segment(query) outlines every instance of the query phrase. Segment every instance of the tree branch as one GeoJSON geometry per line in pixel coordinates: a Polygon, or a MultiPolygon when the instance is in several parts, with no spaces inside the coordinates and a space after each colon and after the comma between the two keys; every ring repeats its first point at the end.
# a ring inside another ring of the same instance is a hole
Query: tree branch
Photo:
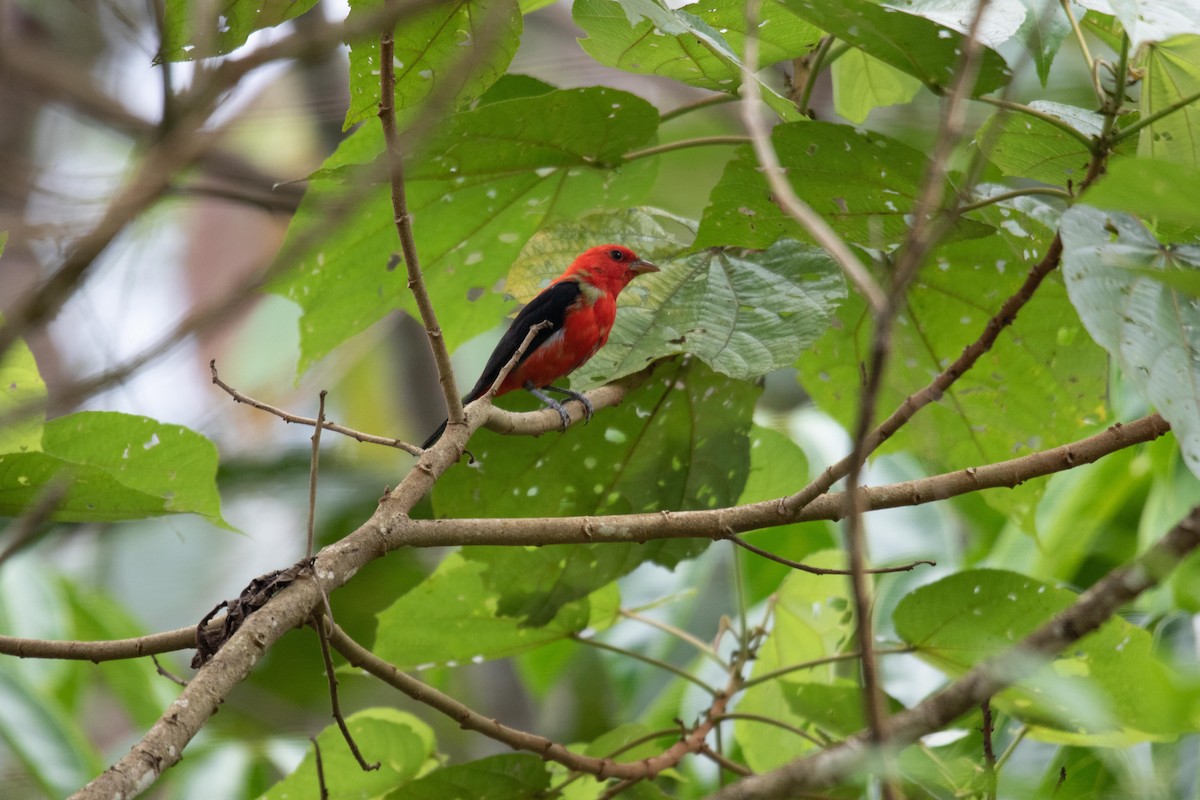
{"type": "MultiPolygon", "coordinates": [[[[946,689],[890,719],[889,742],[904,746],[931,732],[940,729],[1004,689],[1033,674],[1042,663],[1101,626],[1121,608],[1165,577],[1186,555],[1200,545],[1200,505],[1132,564],[1116,569],[1083,593],[1073,605],[1056,615],[1019,644],[979,664],[946,689]]],[[[794,796],[797,792],[833,786],[867,766],[875,752],[861,733],[846,742],[773,771],[750,777],[716,792],[713,800],[765,800],[794,796]]]]}

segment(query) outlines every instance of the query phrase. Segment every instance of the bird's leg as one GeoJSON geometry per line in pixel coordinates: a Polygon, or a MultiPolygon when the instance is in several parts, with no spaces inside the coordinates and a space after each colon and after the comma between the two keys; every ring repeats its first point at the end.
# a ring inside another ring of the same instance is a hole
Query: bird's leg
{"type": "Polygon", "coordinates": [[[583,406],[585,423],[590,421],[594,413],[594,407],[588,398],[584,395],[570,389],[549,385],[543,388],[547,391],[557,392],[577,401],[583,406]]]}
{"type": "Polygon", "coordinates": [[[547,406],[555,410],[559,415],[562,422],[562,426],[564,431],[569,427],[570,421],[570,417],[568,413],[562,405],[537,388],[530,380],[524,384],[524,388],[547,406]]]}

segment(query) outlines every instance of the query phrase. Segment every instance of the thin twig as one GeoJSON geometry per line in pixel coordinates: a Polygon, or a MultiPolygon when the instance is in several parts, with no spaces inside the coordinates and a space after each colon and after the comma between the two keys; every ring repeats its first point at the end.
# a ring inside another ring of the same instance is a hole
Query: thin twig
{"type": "Polygon", "coordinates": [[[740,720],[757,722],[775,727],[786,731],[806,740],[819,747],[826,747],[828,743],[797,727],[774,718],[765,715],[743,712],[732,712],[721,715],[717,721],[722,722],[728,720],[735,721],[740,720]]]}
{"type": "Polygon", "coordinates": [[[322,757],[319,743],[314,735],[309,737],[314,749],[314,757],[320,796],[321,800],[328,800],[329,794],[325,779],[322,757]]]}
{"type": "MultiPolygon", "coordinates": [[[[744,683],[744,688],[749,688],[775,679],[797,671],[814,668],[844,661],[857,659],[861,657],[860,653],[852,651],[844,653],[839,653],[778,668],[755,676],[744,683]]],[[[876,656],[913,653],[916,648],[912,646],[890,648],[880,648],[875,650],[876,656]]]]}
{"type": "MultiPolygon", "coordinates": [[[[791,560],[751,544],[737,535],[730,534],[724,537],[727,541],[767,559],[806,573],[817,575],[851,575],[853,570],[815,567],[791,560]]],[[[929,560],[920,560],[907,564],[898,566],[878,568],[872,568],[864,570],[866,574],[884,574],[910,571],[920,565],[936,566],[936,562],[929,560]]]]}
{"type": "Polygon", "coordinates": [[[189,682],[179,677],[162,667],[155,654],[149,654],[155,667],[157,674],[182,687],[186,687],[189,682]]]}
{"type": "Polygon", "coordinates": [[[735,101],[738,99],[735,95],[722,93],[706,97],[699,100],[684,104],[661,114],[660,123],[665,123],[684,115],[702,109],[735,101]]]}
{"type": "Polygon", "coordinates": [[[313,628],[317,631],[328,682],[332,714],[351,752],[363,772],[378,770],[381,766],[380,761],[370,764],[366,762],[351,733],[341,712],[338,691],[338,685],[329,645],[329,634],[325,624],[327,618],[330,626],[334,625],[330,611],[327,597],[325,598],[326,616],[314,612],[311,621],[313,628]]]}
{"type": "Polygon", "coordinates": [[[742,777],[754,774],[754,771],[743,765],[737,763],[733,761],[709,747],[706,745],[700,749],[699,754],[708,758],[721,767],[742,777]]]}
{"type": "Polygon", "coordinates": [[[1061,188],[1049,186],[1038,186],[1009,191],[990,196],[971,203],[964,204],[959,207],[958,211],[963,214],[998,203],[1025,196],[1032,196],[1043,195],[1056,197],[1068,201],[1073,199],[1071,193],[1061,188]]]}
{"type": "Polygon", "coordinates": [[[762,100],[756,76],[759,45],[756,33],[757,0],[750,0],[747,7],[747,32],[742,70],[742,93],[741,114],[744,126],[750,135],[757,159],[781,209],[800,224],[837,262],[849,280],[863,296],[873,310],[881,309],[886,301],[883,290],[843,239],[806,203],[797,196],[789,181],[785,177],[761,112],[762,100]]]}
{"type": "Polygon", "coordinates": [[[647,157],[698,147],[729,145],[738,145],[751,143],[751,139],[743,135],[715,135],[664,143],[628,153],[621,158],[624,163],[647,157]]]}
{"type": "Polygon", "coordinates": [[[1164,117],[1176,112],[1187,106],[1200,101],[1200,92],[1196,92],[1159,110],[1154,113],[1141,118],[1114,134],[1112,138],[1114,145],[1138,133],[1144,128],[1157,122],[1164,117]]]}
{"type": "Polygon", "coordinates": [[[412,232],[412,220],[407,204],[403,157],[394,109],[395,82],[394,63],[394,31],[389,25],[380,36],[380,74],[381,94],[378,114],[383,127],[391,188],[391,197],[395,222],[408,275],[408,286],[417,305],[435,363],[447,410],[449,424],[458,425],[463,423],[463,409],[446,345],[424,281],[412,232]]]}
{"type": "Polygon", "coordinates": [[[95,662],[130,659],[182,650],[196,646],[196,627],[192,625],[184,628],[131,638],[111,640],[41,640],[0,635],[0,654],[23,658],[85,660],[95,662]]]}
{"type": "Polygon", "coordinates": [[[997,761],[993,743],[994,724],[989,700],[984,700],[981,705],[982,719],[981,730],[984,762],[985,800],[995,800],[997,789],[997,774],[996,765],[997,761]]]}
{"type": "Polygon", "coordinates": [[[309,559],[313,554],[317,485],[318,481],[319,449],[321,434],[325,420],[325,402],[327,394],[327,390],[320,390],[319,395],[319,408],[313,435],[311,439],[312,445],[310,464],[308,509],[306,535],[306,545],[303,557],[309,559]]]}
{"type": "Polygon", "coordinates": [[[623,617],[641,622],[679,639],[691,645],[707,658],[728,671],[729,666],[717,653],[714,648],[693,635],[675,626],[660,621],[632,610],[621,609],[618,613],[623,617]]]}
{"type": "Polygon", "coordinates": [[[1092,87],[1100,104],[1105,103],[1105,94],[1098,80],[1097,62],[1093,57],[1088,46],[1085,36],[1078,22],[1071,5],[1070,0],[1060,0],[1060,4],[1069,21],[1071,27],[1086,64],[1091,80],[1092,87]]]}
{"type": "MultiPolygon", "coordinates": [[[[298,416],[245,395],[219,378],[214,358],[210,362],[210,371],[213,383],[230,395],[235,401],[269,413],[280,418],[285,422],[315,427],[319,422],[315,419],[298,416]]],[[[326,429],[353,438],[361,442],[379,444],[397,448],[415,455],[422,453],[420,448],[398,439],[387,438],[361,432],[326,420],[321,426],[326,429]]]]}
{"type": "Polygon", "coordinates": [[[680,668],[666,662],[641,653],[616,646],[591,637],[587,637],[572,633],[569,638],[576,642],[631,658],[672,673],[679,677],[692,683],[711,695],[715,696],[719,694],[719,691],[698,677],[680,668]]]}

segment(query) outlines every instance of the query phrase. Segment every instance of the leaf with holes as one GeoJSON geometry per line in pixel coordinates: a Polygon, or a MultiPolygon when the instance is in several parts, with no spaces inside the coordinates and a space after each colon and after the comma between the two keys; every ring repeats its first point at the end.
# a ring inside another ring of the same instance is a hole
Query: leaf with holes
{"type": "MultiPolygon", "coordinates": [[[[448,346],[452,348],[498,324],[511,306],[495,289],[528,238],[544,225],[594,209],[636,205],[654,182],[655,158],[618,166],[624,153],[647,142],[658,127],[658,113],[649,103],[631,94],[601,87],[555,91],[489,104],[454,116],[409,162],[407,177],[409,208],[426,283],[448,346]]],[[[293,266],[271,288],[301,305],[301,370],[397,308],[417,314],[399,252],[388,185],[364,187],[356,178],[382,151],[382,137],[376,125],[366,125],[346,140],[313,181],[290,227],[284,252],[299,251],[293,266]]],[[[365,171],[376,177],[380,168],[369,165],[365,171]]]]}
{"type": "Polygon", "coordinates": [[[221,0],[217,2],[202,2],[198,0],[166,0],[162,47],[154,61],[186,61],[230,53],[244,44],[250,35],[256,31],[276,26],[304,14],[317,4],[317,0],[221,0]]]}
{"type": "MultiPolygon", "coordinates": [[[[504,74],[518,47],[523,24],[520,10],[514,0],[453,0],[433,4],[401,19],[394,32],[395,110],[401,127],[414,117],[422,104],[428,101],[450,109],[455,109],[476,99],[504,74]]],[[[348,129],[358,122],[375,122],[380,100],[380,41],[376,33],[350,43],[350,101],[343,128],[348,129]]],[[[352,0],[349,21],[378,12],[384,5],[382,0],[352,0]]]]}
{"type": "MultiPolygon", "coordinates": [[[[649,382],[630,394],[619,407],[599,411],[590,424],[540,438],[504,437],[481,430],[470,443],[477,464],[452,468],[434,488],[433,503],[438,516],[516,517],[609,514],[716,508],[732,504],[739,497],[749,469],[748,434],[758,387],[713,373],[700,362],[679,360],[660,365],[649,382]]],[[[670,567],[705,550],[706,540],[654,540],[643,544],[565,545],[525,549],[509,547],[474,547],[464,552],[470,563],[486,565],[482,580],[501,594],[499,613],[521,617],[527,625],[546,625],[564,604],[585,596],[648,561],[670,567]]]]}
{"type": "MultiPolygon", "coordinates": [[[[573,20],[589,35],[579,40],[582,48],[601,64],[639,74],[663,76],[704,89],[736,94],[742,81],[742,56],[746,31],[745,4],[738,0],[709,0],[673,10],[651,0],[576,0],[572,7],[573,20]]],[[[803,56],[817,44],[822,33],[792,12],[778,0],[769,0],[760,6],[758,31],[761,67],[803,56]]],[[[801,118],[793,103],[764,84],[759,87],[765,102],[784,119],[796,120],[801,118]]]]}
{"type": "Polygon", "coordinates": [[[1139,221],[1125,214],[1104,211],[1080,205],[1064,214],[1061,230],[1064,247],[1063,270],[1072,302],[1092,338],[1113,356],[1125,375],[1171,424],[1187,464],[1193,473],[1200,476],[1200,300],[1139,272],[1143,270],[1195,272],[1200,270],[1200,246],[1162,246],[1139,221]]]}
{"type": "MultiPolygon", "coordinates": [[[[1138,141],[1138,156],[1169,161],[1200,168],[1200,92],[1200,35],[1189,35],[1150,45],[1145,56],[1145,74],[1140,99],[1140,114],[1145,118],[1173,107],[1175,110],[1142,129],[1138,141]]],[[[1200,2],[1196,2],[1197,13],[1200,13],[1200,2]]],[[[1194,189],[1186,194],[1194,196],[1194,189]]]]}
{"type": "Polygon", "coordinates": [[[523,626],[520,621],[500,613],[501,598],[499,591],[488,583],[487,564],[464,558],[463,554],[451,553],[433,573],[378,614],[374,653],[403,669],[416,669],[434,666],[449,666],[511,656],[566,638],[587,628],[604,629],[613,623],[619,604],[619,596],[615,585],[600,584],[595,592],[560,606],[541,627],[523,626]]]}
{"type": "MultiPolygon", "coordinates": [[[[1085,333],[1068,299],[1057,270],[1045,279],[1011,326],[1003,330],[992,348],[937,401],[926,406],[885,445],[883,450],[910,449],[935,473],[1005,460],[1081,438],[1106,420],[1107,358],[1085,333]]],[[[923,388],[980,336],[1006,299],[1018,291],[1052,239],[1053,218],[1039,201],[1022,198],[975,212],[998,231],[993,237],[942,244],[916,277],[892,339],[894,357],[890,360],[876,410],[877,420],[888,415],[911,394],[923,388]]],[[[870,330],[861,298],[852,293],[825,336],[798,361],[802,383],[820,407],[850,429],[856,420],[862,365],[868,357],[870,330]]],[[[1030,481],[1015,489],[985,492],[984,499],[1029,527],[1045,481],[1030,481]]]]}
{"type": "MultiPolygon", "coordinates": [[[[778,125],[771,135],[781,163],[795,192],[846,239],[871,247],[885,247],[901,241],[908,233],[912,208],[929,162],[923,153],[891,138],[844,125],[819,122],[778,125]]],[[[764,249],[783,238],[810,241],[808,233],[778,207],[749,145],[738,148],[708,200],[696,242],[697,247],[728,246],[764,249]]],[[[964,220],[959,233],[979,236],[990,230],[976,222],[964,220]]]]}
{"type": "Polygon", "coordinates": [[[47,490],[64,493],[50,518],[70,522],[138,519],[172,513],[196,513],[223,527],[229,527],[222,518],[216,484],[217,450],[208,439],[182,426],[161,423],[149,418],[113,412],[79,412],[47,422],[43,430],[41,452],[0,453],[0,514],[15,516],[32,507],[47,490]]]}
{"type": "MultiPolygon", "coordinates": [[[[960,62],[965,39],[962,34],[934,21],[866,0],[844,0],[834,3],[811,0],[786,0],[787,7],[822,30],[913,76],[939,94],[951,87],[960,62]]],[[[1002,57],[993,49],[983,46],[977,77],[970,95],[977,96],[1007,85],[1010,73],[1002,57]]]]}

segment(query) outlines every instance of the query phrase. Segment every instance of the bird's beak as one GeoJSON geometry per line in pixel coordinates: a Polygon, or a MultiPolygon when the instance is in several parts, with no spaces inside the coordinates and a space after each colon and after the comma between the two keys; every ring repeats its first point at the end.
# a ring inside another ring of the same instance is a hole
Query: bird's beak
{"type": "Polygon", "coordinates": [[[629,264],[629,270],[635,275],[639,275],[647,273],[656,272],[660,271],[659,267],[652,263],[643,259],[639,259],[629,264]]]}

